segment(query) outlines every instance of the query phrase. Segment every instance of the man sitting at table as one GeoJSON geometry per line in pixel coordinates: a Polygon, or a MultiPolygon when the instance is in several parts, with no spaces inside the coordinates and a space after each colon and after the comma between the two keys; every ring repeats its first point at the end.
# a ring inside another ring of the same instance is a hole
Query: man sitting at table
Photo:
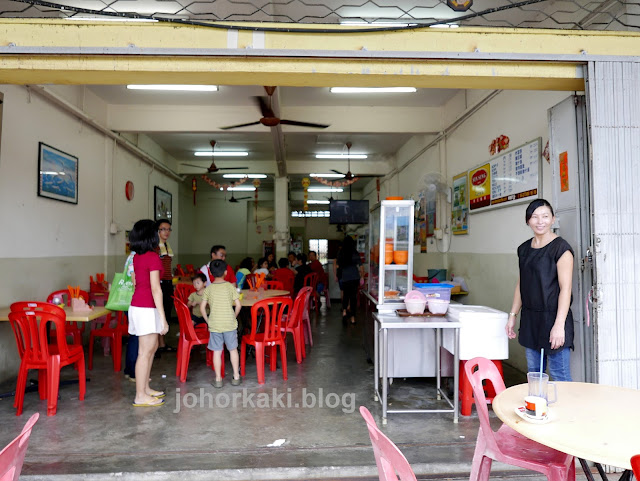
{"type": "MultiPolygon", "coordinates": [[[[210,256],[211,254],[211,261],[218,260],[225,261],[226,257],[226,250],[225,246],[221,245],[214,245],[211,249],[210,256]]],[[[227,282],[231,283],[235,288],[236,286],[237,280],[234,272],[230,265],[226,264],[226,273],[224,279],[227,282]]],[[[209,286],[213,282],[214,278],[211,272],[209,266],[209,262],[201,267],[200,271],[205,275],[206,279],[206,286],[209,286]]]]}
{"type": "Polygon", "coordinates": [[[295,275],[289,267],[289,263],[288,259],[283,257],[278,262],[279,268],[274,271],[272,275],[274,280],[282,282],[285,290],[289,291],[290,294],[294,294],[292,293],[293,288],[295,275]]]}
{"type": "Polygon", "coordinates": [[[312,272],[310,268],[307,264],[307,259],[306,254],[302,253],[297,255],[294,265],[296,269],[296,272],[294,282],[294,295],[296,295],[304,285],[304,279],[306,275],[312,272]]]}
{"type": "Polygon", "coordinates": [[[315,251],[311,250],[308,257],[309,261],[309,267],[313,273],[318,274],[317,283],[317,289],[318,293],[322,293],[324,291],[324,287],[327,283],[326,274],[322,265],[317,258],[317,254],[315,251]]]}

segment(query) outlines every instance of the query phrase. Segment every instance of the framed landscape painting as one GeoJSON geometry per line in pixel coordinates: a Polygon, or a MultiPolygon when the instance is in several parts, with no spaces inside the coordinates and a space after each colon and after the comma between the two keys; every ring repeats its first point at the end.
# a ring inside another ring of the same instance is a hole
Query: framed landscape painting
{"type": "Polygon", "coordinates": [[[172,220],[172,194],[164,190],[157,186],[154,186],[154,220],[165,219],[172,220]]]}
{"type": "Polygon", "coordinates": [[[38,173],[38,196],[44,197],[74,204],[78,204],[78,158],[72,155],[66,153],[42,142],[39,142],[38,173]]]}

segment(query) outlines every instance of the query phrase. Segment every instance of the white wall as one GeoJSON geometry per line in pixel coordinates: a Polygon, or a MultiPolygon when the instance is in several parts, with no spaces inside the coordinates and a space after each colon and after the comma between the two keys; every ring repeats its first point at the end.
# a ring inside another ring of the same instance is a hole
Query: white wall
{"type": "MultiPolygon", "coordinates": [[[[157,185],[172,193],[174,212],[179,208],[177,182],[154,170],[114,144],[111,140],[22,86],[2,85],[0,91],[4,94],[2,135],[0,153],[0,221],[4,229],[0,251],[0,307],[19,300],[45,300],[48,294],[69,284],[89,290],[89,275],[104,271],[110,279],[116,269],[121,270],[124,257],[124,229],[130,229],[137,219],[152,217],[153,186],[157,185]],[[66,203],[37,196],[38,142],[43,142],[79,158],[78,205],[66,203]],[[125,199],[125,184],[128,179],[135,183],[135,198],[130,202],[125,199]],[[115,235],[108,233],[111,222],[116,223],[120,231],[115,235]]],[[[78,107],[84,108],[101,123],[106,117],[106,105],[81,87],[58,86],[50,89],[78,107]]],[[[17,374],[18,358],[9,323],[0,322],[0,381],[17,374]]],[[[179,251],[177,225],[174,229],[175,246],[179,251]]]]}

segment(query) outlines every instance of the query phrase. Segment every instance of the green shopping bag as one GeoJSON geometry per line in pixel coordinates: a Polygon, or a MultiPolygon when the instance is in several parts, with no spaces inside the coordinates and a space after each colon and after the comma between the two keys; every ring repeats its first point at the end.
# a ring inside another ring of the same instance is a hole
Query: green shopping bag
{"type": "Polygon", "coordinates": [[[115,273],[108,299],[105,307],[109,310],[114,311],[128,311],[134,291],[133,279],[125,273],[115,273]]]}

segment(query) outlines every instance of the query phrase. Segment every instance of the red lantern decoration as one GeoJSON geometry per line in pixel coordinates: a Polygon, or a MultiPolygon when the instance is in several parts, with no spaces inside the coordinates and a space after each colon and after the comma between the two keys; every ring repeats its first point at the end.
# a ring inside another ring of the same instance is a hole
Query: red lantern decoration
{"type": "Polygon", "coordinates": [[[302,185],[304,189],[304,203],[303,210],[306,211],[308,210],[308,188],[310,185],[310,179],[306,177],[302,179],[302,185]]]}
{"type": "Polygon", "coordinates": [[[195,177],[193,177],[192,180],[193,201],[193,203],[194,207],[196,204],[196,198],[197,186],[197,182],[195,177]]]}

